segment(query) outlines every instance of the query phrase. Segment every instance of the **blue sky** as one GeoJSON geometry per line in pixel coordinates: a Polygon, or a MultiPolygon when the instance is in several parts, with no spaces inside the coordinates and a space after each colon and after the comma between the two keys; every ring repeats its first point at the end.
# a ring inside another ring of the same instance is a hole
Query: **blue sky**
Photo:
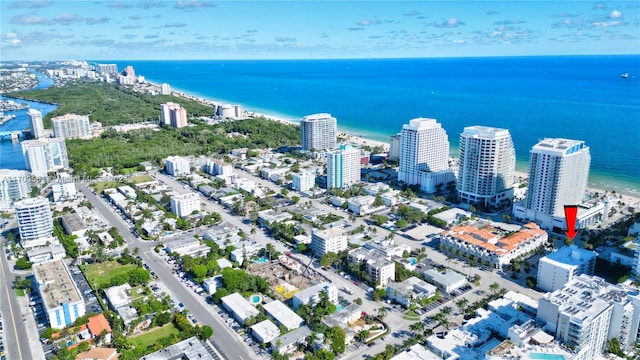
{"type": "Polygon", "coordinates": [[[48,0],[20,1],[0,0],[0,60],[121,59],[230,59],[373,58],[615,54],[640,54],[640,2],[544,1],[282,1],[216,1],[194,0],[164,1],[52,1],[48,0]]]}

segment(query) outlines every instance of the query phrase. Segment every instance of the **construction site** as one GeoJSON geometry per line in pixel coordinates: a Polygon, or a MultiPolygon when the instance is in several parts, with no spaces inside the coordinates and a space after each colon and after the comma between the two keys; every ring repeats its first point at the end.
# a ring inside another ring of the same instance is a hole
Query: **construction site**
{"type": "Polygon", "coordinates": [[[280,255],[277,260],[260,264],[252,264],[249,270],[253,275],[259,276],[267,280],[273,290],[281,296],[283,300],[289,300],[298,292],[310,287],[318,283],[326,280],[323,276],[317,273],[306,264],[302,264],[295,258],[284,255],[280,255]]]}

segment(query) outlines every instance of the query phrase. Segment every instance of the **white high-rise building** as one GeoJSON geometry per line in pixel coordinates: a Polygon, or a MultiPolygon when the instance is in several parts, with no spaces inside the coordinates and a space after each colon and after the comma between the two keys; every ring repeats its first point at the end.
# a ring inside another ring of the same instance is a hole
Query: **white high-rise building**
{"type": "Polygon", "coordinates": [[[96,64],[95,68],[97,73],[100,75],[118,74],[118,69],[117,64],[96,64]]]}
{"type": "Polygon", "coordinates": [[[460,137],[459,152],[459,169],[457,183],[458,196],[465,202],[470,203],[482,202],[486,205],[495,205],[513,197],[513,187],[516,157],[515,150],[510,133],[505,129],[481,126],[465,127],[460,137]]]}
{"type": "Polygon", "coordinates": [[[449,141],[445,131],[435,119],[417,118],[404,125],[401,133],[398,176],[398,180],[410,185],[416,184],[421,185],[421,189],[426,192],[436,192],[436,186],[455,180],[453,172],[448,166],[449,154],[449,141]]]}
{"type": "Polygon", "coordinates": [[[347,238],[342,228],[337,227],[321,230],[313,229],[312,233],[311,250],[319,257],[329,252],[337,253],[347,249],[348,245],[347,238]]]}
{"type": "Polygon", "coordinates": [[[48,172],[69,168],[67,155],[67,151],[64,138],[39,138],[41,139],[23,141],[21,144],[26,166],[29,171],[34,175],[44,177],[48,172]]]}
{"type": "Polygon", "coordinates": [[[316,175],[315,172],[305,171],[300,172],[302,173],[292,173],[292,186],[296,191],[305,192],[311,190],[315,184],[316,175]]]}
{"type": "Polygon", "coordinates": [[[335,148],[337,143],[337,119],[326,113],[319,113],[317,114],[309,115],[304,117],[301,122],[301,145],[303,150],[331,150],[335,148]]]}
{"type": "Polygon", "coordinates": [[[28,109],[28,115],[30,118],[31,134],[34,139],[37,139],[45,137],[45,130],[44,130],[42,114],[40,111],[33,109],[28,109]]]}
{"type": "Polygon", "coordinates": [[[65,114],[65,115],[52,118],[51,121],[54,133],[54,137],[69,138],[81,138],[91,136],[91,129],[88,115],[65,114]]]}
{"type": "MultiPolygon", "coordinates": [[[[529,174],[527,194],[525,199],[513,204],[513,218],[523,221],[534,221],[544,228],[560,234],[566,228],[564,212],[564,205],[581,205],[584,198],[588,179],[590,162],[590,150],[583,141],[563,139],[544,139],[535,145],[530,152],[529,174]]],[[[606,216],[606,203],[599,203],[578,207],[577,221],[576,228],[580,229],[593,224],[606,216]]]]}
{"type": "Polygon", "coordinates": [[[32,187],[30,174],[26,171],[20,170],[0,169],[0,210],[12,208],[11,207],[14,201],[26,198],[30,196],[31,189],[32,187]]]}
{"type": "Polygon", "coordinates": [[[537,280],[537,286],[541,291],[550,292],[560,289],[571,280],[581,274],[593,275],[595,269],[596,253],[588,250],[579,248],[575,245],[571,245],[560,249],[550,254],[540,258],[538,265],[537,280]]]}
{"type": "Polygon", "coordinates": [[[187,175],[191,173],[189,160],[186,158],[177,156],[166,157],[165,162],[166,172],[172,176],[178,176],[187,175]]]}
{"type": "Polygon", "coordinates": [[[162,83],[160,87],[160,94],[163,95],[171,95],[171,89],[169,84],[167,83],[162,83]]]}
{"type": "Polygon", "coordinates": [[[49,200],[43,197],[38,197],[34,198],[30,198],[18,201],[14,203],[16,218],[18,222],[20,237],[22,245],[26,248],[41,245],[37,242],[49,240],[53,233],[53,220],[49,200]]]}
{"type": "Polygon", "coordinates": [[[529,175],[526,202],[526,208],[546,215],[559,216],[564,216],[564,205],[576,205],[581,203],[584,197],[588,179],[591,155],[590,151],[583,141],[563,139],[544,139],[533,147],[530,154],[529,175]]]}
{"type": "Polygon", "coordinates": [[[599,359],[606,347],[607,341],[612,338],[617,338],[622,351],[626,352],[632,349],[635,343],[640,315],[640,309],[636,295],[619,286],[611,284],[598,277],[581,274],[560,289],[553,292],[544,294],[539,300],[537,315],[537,319],[546,323],[545,328],[555,334],[555,341],[573,347],[580,355],[580,360],[599,359]]]}
{"type": "Polygon", "coordinates": [[[195,211],[200,211],[201,207],[199,195],[195,193],[188,193],[179,195],[172,196],[170,200],[171,205],[171,209],[174,214],[179,217],[184,217],[190,215],[195,211]]]}
{"type": "Polygon", "coordinates": [[[339,150],[326,153],[327,161],[327,189],[348,187],[359,182],[361,178],[360,169],[361,171],[360,159],[360,150],[352,147],[351,145],[341,145],[339,150]]]}

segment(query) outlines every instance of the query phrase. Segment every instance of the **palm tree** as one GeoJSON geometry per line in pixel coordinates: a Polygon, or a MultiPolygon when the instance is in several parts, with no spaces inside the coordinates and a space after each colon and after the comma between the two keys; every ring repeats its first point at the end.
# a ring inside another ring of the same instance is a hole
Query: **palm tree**
{"type": "Polygon", "coordinates": [[[452,310],[452,308],[448,306],[446,306],[444,307],[439,311],[445,315],[447,315],[451,314],[452,310]]]}
{"type": "Polygon", "coordinates": [[[419,332],[419,331],[423,330],[424,326],[424,323],[420,321],[418,321],[411,324],[410,323],[409,329],[415,333],[419,332]]]}
{"type": "Polygon", "coordinates": [[[448,318],[444,317],[438,321],[438,324],[445,327],[447,329],[448,329],[450,324],[448,318]]]}
{"type": "Polygon", "coordinates": [[[385,318],[383,317],[386,317],[387,313],[387,308],[385,306],[381,306],[381,307],[377,309],[378,316],[381,320],[385,318]]]}
{"type": "Polygon", "coordinates": [[[491,291],[494,295],[499,291],[500,287],[500,286],[497,282],[493,282],[489,287],[491,291]]]}
{"type": "Polygon", "coordinates": [[[274,245],[270,243],[269,243],[267,244],[266,244],[265,248],[268,254],[269,260],[270,261],[271,261],[271,257],[276,251],[274,245]]]}
{"type": "Polygon", "coordinates": [[[459,313],[463,313],[464,312],[464,308],[468,305],[469,300],[466,298],[463,297],[461,298],[455,302],[455,305],[458,307],[459,313]]]}

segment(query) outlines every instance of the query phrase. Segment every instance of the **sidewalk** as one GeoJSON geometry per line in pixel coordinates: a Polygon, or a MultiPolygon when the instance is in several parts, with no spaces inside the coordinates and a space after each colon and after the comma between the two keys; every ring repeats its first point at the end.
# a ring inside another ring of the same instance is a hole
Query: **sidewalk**
{"type": "Polygon", "coordinates": [[[34,315],[29,305],[29,300],[28,296],[18,296],[18,300],[21,309],[22,319],[24,321],[30,346],[31,355],[33,359],[45,359],[45,355],[42,346],[40,342],[40,337],[35,320],[34,315]]]}

